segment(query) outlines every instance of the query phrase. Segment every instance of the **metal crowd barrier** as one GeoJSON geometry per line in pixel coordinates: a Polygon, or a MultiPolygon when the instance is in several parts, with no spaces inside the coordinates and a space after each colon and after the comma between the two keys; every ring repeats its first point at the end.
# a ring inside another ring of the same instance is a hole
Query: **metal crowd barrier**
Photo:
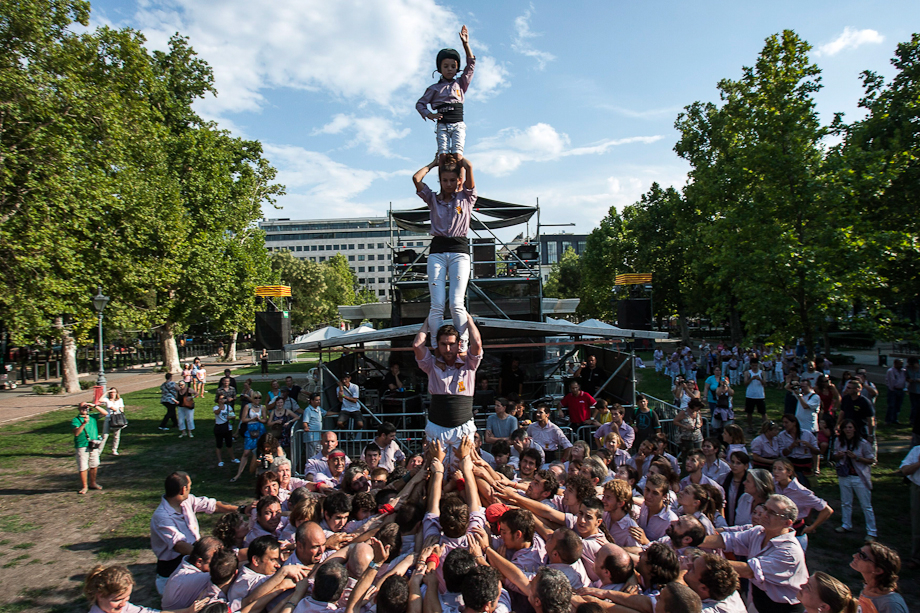
{"type": "MultiPolygon", "coordinates": [[[[376,435],[376,428],[360,430],[349,429],[343,430],[335,430],[338,437],[338,448],[345,452],[347,456],[353,460],[360,458],[365,447],[373,441],[376,435]]],[[[315,443],[316,449],[308,449],[308,433],[298,428],[292,433],[291,452],[291,458],[294,474],[303,477],[305,462],[319,451],[319,442],[315,443]]],[[[406,455],[417,453],[422,450],[425,434],[424,429],[399,429],[396,434],[396,440],[406,455]]]]}

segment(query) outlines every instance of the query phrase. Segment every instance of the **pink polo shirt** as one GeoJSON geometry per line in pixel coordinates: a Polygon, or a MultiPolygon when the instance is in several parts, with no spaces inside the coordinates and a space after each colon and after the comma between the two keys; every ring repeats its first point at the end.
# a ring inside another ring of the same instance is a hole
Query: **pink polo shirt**
{"type": "Polygon", "coordinates": [[[724,550],[748,557],[747,562],[753,573],[751,584],[764,591],[771,600],[778,603],[798,604],[797,595],[799,589],[809,578],[804,552],[794,532],[787,532],[768,541],[764,541],[764,527],[754,526],[749,529],[736,532],[723,532],[722,536],[726,546],[724,550]]]}
{"type": "Polygon", "coordinates": [[[188,555],[181,564],[172,574],[166,584],[162,597],[162,609],[167,610],[177,610],[191,606],[199,595],[211,582],[209,573],[202,571],[188,561],[188,555]]]}
{"type": "Polygon", "coordinates": [[[199,526],[196,513],[203,512],[210,514],[214,513],[216,509],[216,500],[212,498],[190,496],[180,504],[181,512],[176,511],[164,497],[152,516],[150,525],[151,535],[151,547],[158,560],[169,561],[182,555],[174,549],[174,545],[183,541],[192,544],[200,538],[199,526]]]}

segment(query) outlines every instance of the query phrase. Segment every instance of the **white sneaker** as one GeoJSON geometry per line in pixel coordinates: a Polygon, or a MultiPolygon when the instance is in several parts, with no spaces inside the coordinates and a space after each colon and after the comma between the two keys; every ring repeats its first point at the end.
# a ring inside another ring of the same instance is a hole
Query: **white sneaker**
{"type": "Polygon", "coordinates": [[[239,464],[240,462],[240,460],[238,459],[234,459],[233,458],[232,463],[239,464]]]}
{"type": "Polygon", "coordinates": [[[118,456],[119,454],[120,453],[116,450],[113,450],[112,453],[113,455],[118,456]]]}
{"type": "Polygon", "coordinates": [[[194,437],[193,433],[189,432],[188,437],[190,438],[194,438],[194,437]]]}
{"type": "Polygon", "coordinates": [[[181,432],[179,436],[179,438],[182,438],[186,436],[185,432],[181,432]]]}
{"type": "Polygon", "coordinates": [[[224,467],[224,465],[225,465],[223,461],[222,461],[218,463],[218,467],[224,467]]]}

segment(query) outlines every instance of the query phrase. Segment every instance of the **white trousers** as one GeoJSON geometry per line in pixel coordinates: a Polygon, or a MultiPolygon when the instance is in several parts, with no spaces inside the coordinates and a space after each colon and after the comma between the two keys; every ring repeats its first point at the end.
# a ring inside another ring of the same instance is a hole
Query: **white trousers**
{"type": "Polygon", "coordinates": [[[849,530],[853,529],[852,517],[854,493],[858,500],[865,517],[867,535],[877,537],[876,523],[871,501],[871,491],[866,486],[860,477],[856,475],[838,477],[842,504],[842,517],[843,527],[849,530]]]}
{"type": "Polygon", "coordinates": [[[194,416],[194,409],[190,409],[182,407],[178,407],[178,425],[179,430],[186,430],[191,431],[195,429],[194,416]]]}
{"type": "Polygon", "coordinates": [[[450,285],[450,311],[453,324],[465,341],[468,337],[467,328],[468,318],[465,303],[466,292],[470,274],[470,256],[466,253],[437,253],[429,255],[427,264],[428,282],[431,299],[428,319],[432,348],[437,346],[437,332],[442,325],[447,295],[447,281],[450,285]]]}

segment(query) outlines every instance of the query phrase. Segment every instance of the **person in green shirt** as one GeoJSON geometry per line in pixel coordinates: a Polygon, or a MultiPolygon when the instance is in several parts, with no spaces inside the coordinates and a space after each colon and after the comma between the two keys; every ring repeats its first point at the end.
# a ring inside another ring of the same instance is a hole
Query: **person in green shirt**
{"type": "Polygon", "coordinates": [[[75,451],[81,483],[80,494],[84,494],[90,489],[100,490],[104,489],[96,481],[96,475],[99,464],[99,455],[101,444],[97,421],[106,417],[108,412],[100,406],[85,402],[79,404],[79,414],[71,422],[73,430],[75,451]],[[94,414],[89,413],[94,407],[99,412],[94,414]]]}

